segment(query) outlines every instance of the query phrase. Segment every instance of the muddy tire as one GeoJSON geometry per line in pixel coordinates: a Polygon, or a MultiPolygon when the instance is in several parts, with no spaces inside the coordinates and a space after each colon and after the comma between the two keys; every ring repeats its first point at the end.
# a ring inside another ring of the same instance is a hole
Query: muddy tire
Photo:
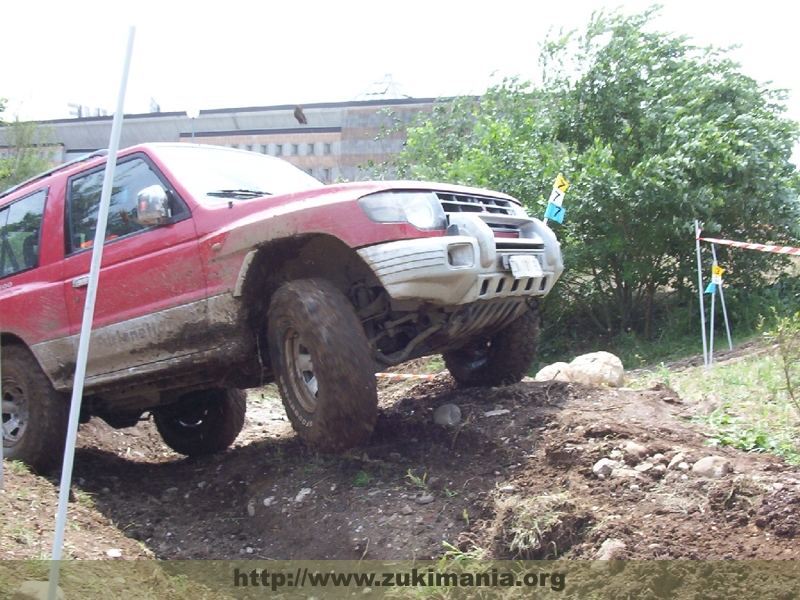
{"type": "Polygon", "coordinates": [[[345,295],[326,279],[306,279],[287,283],[273,295],[268,315],[268,342],[271,362],[288,417],[299,436],[310,445],[327,452],[337,452],[363,443],[372,433],[377,416],[377,387],[374,361],[369,343],[354,308],[345,295]]]}
{"type": "Polygon", "coordinates": [[[465,387],[506,385],[519,382],[528,372],[535,359],[538,345],[539,327],[538,312],[534,309],[529,309],[503,329],[490,337],[474,340],[463,347],[443,354],[445,364],[458,384],[465,387]]]}
{"type": "Polygon", "coordinates": [[[241,390],[231,388],[207,390],[188,394],[176,403],[164,407],[153,412],[153,416],[156,427],[166,445],[178,453],[190,456],[198,456],[210,454],[227,449],[235,440],[243,428],[246,408],[246,393],[241,390]]]}
{"type": "Polygon", "coordinates": [[[2,370],[2,416],[3,452],[6,459],[21,461],[39,473],[46,473],[60,466],[63,460],[70,409],[69,398],[55,391],[51,383],[32,354],[24,347],[17,345],[9,345],[2,348],[1,366],[2,370]]]}

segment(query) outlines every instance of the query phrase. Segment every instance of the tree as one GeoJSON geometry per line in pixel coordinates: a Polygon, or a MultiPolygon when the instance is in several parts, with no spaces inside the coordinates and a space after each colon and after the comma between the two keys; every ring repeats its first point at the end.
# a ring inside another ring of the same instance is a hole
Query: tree
{"type": "MultiPolygon", "coordinates": [[[[696,281],[696,259],[694,253],[694,218],[700,219],[705,231],[753,241],[773,241],[794,244],[798,237],[798,173],[789,159],[799,134],[797,124],[785,117],[784,94],[743,74],[724,50],[694,47],[685,37],[650,31],[656,8],[634,16],[595,14],[582,35],[574,33],[546,40],[542,48],[542,85],[506,80],[478,100],[460,98],[436,108],[431,118],[408,130],[408,144],[398,163],[408,177],[442,178],[448,181],[503,189],[523,200],[533,214],[544,214],[544,199],[557,172],[562,171],[572,184],[566,199],[566,221],[559,231],[568,269],[558,290],[563,300],[585,313],[598,332],[613,333],[634,329],[649,335],[665,291],[686,297],[696,281]]],[[[726,268],[726,283],[750,289],[763,285],[769,273],[775,273],[776,256],[721,252],[726,268]]]]}
{"type": "MultiPolygon", "coordinates": [[[[32,177],[46,170],[51,167],[55,151],[53,145],[46,140],[47,132],[35,122],[25,122],[15,118],[11,123],[0,120],[0,140],[5,149],[0,154],[0,192],[32,177]]],[[[4,112],[6,103],[5,99],[0,99],[0,116],[4,112]]]]}

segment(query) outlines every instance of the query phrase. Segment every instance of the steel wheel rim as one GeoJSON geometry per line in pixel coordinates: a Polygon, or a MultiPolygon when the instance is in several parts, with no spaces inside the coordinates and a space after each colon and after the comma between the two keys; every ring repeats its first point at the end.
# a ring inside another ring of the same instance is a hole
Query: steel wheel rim
{"type": "Polygon", "coordinates": [[[287,329],[284,338],[284,354],[286,358],[288,374],[294,394],[304,411],[308,413],[315,413],[318,402],[318,382],[314,372],[314,367],[310,352],[304,343],[299,333],[293,329],[287,329]]]}
{"type": "Polygon", "coordinates": [[[3,443],[4,447],[13,447],[23,438],[29,419],[28,405],[23,388],[14,380],[6,377],[2,382],[2,421],[3,443]]]}

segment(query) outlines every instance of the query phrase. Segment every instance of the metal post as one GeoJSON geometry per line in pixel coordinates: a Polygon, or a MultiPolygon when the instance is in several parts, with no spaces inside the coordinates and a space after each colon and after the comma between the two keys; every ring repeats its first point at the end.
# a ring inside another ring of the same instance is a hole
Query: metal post
{"type": "Polygon", "coordinates": [[[700,241],[700,230],[698,220],[695,220],[696,245],[698,272],[698,286],[700,310],[701,325],[703,349],[704,365],[707,369],[709,363],[706,336],[706,330],[704,306],[704,292],[702,272],[702,263],[700,241]]]}
{"type": "Polygon", "coordinates": [[[127,50],[125,57],[117,107],[113,121],[108,153],[94,239],[87,292],[80,335],[67,436],[59,493],[59,500],[53,545],[48,594],[48,600],[55,600],[58,583],[68,500],[71,482],[78,425],[95,304],[109,209],[123,116],[125,94],[135,35],[135,27],[131,27],[129,31],[127,50]]]}
{"type": "MultiPolygon", "coordinates": [[[[724,296],[723,287],[721,282],[718,287],[720,295],[726,329],[727,336],[729,344],[729,349],[733,350],[732,338],[726,307],[724,296]]],[[[717,260],[715,248],[715,244],[712,244],[712,249],[714,265],[718,265],[717,260]]]]}

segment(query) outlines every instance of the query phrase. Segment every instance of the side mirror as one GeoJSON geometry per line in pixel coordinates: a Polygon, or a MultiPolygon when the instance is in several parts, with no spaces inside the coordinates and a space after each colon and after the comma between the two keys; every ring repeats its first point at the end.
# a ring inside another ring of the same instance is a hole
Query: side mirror
{"type": "Polygon", "coordinates": [[[137,212],[135,220],[144,227],[147,227],[167,223],[170,216],[169,209],[169,202],[167,192],[159,185],[155,184],[140,191],[137,196],[137,212]]]}

